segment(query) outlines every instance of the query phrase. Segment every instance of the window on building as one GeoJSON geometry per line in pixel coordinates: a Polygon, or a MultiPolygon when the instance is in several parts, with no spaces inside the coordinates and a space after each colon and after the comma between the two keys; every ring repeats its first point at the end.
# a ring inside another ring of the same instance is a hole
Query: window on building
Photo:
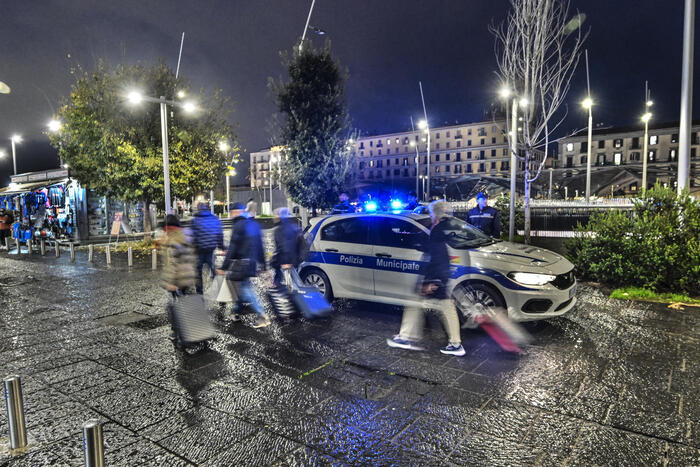
{"type": "Polygon", "coordinates": [[[640,147],[639,137],[633,137],[631,141],[630,149],[639,149],[640,147]]]}
{"type": "Polygon", "coordinates": [[[362,169],[366,168],[365,167],[365,163],[366,162],[362,161],[359,164],[359,168],[362,169]]]}
{"type": "Polygon", "coordinates": [[[472,166],[473,165],[469,164],[467,165],[466,166],[466,172],[468,173],[472,173],[472,166]]]}
{"type": "Polygon", "coordinates": [[[387,139],[387,145],[390,145],[391,144],[391,140],[389,139],[387,139]]]}
{"type": "Polygon", "coordinates": [[[604,166],[606,163],[606,154],[598,154],[597,156],[596,165],[599,166],[604,166]]]}
{"type": "Polygon", "coordinates": [[[461,141],[457,141],[456,143],[456,147],[459,148],[461,148],[461,141]]]}
{"type": "Polygon", "coordinates": [[[450,172],[450,166],[448,165],[446,166],[445,167],[445,172],[448,173],[450,172]]]}
{"type": "Polygon", "coordinates": [[[434,168],[434,172],[437,173],[441,172],[440,171],[440,167],[438,166],[437,166],[434,168]]]}
{"type": "Polygon", "coordinates": [[[436,154],[438,155],[435,155],[435,161],[438,162],[440,161],[440,154],[436,154]]]}
{"type": "Polygon", "coordinates": [[[490,169],[496,169],[496,163],[495,161],[491,161],[490,169]]]}
{"type": "Polygon", "coordinates": [[[449,138],[450,136],[450,131],[447,131],[446,134],[446,138],[449,138]]]}
{"type": "Polygon", "coordinates": [[[509,170],[509,161],[502,161],[500,166],[502,171],[509,170]]]}
{"type": "Polygon", "coordinates": [[[370,147],[373,147],[374,146],[374,142],[372,141],[370,141],[370,147]]]}
{"type": "Polygon", "coordinates": [[[677,149],[675,148],[671,148],[669,151],[669,161],[675,161],[676,159],[677,153],[677,149]]]}
{"type": "Polygon", "coordinates": [[[507,156],[508,154],[508,148],[503,148],[502,153],[503,156],[507,156]]]}
{"type": "Polygon", "coordinates": [[[404,146],[405,145],[408,145],[409,143],[409,138],[407,137],[405,137],[403,141],[404,146]]]}
{"type": "Polygon", "coordinates": [[[408,166],[408,158],[404,157],[402,163],[403,166],[408,166]]]}
{"type": "Polygon", "coordinates": [[[485,138],[481,138],[480,141],[480,145],[484,145],[485,143],[485,138]]]}
{"type": "Polygon", "coordinates": [[[455,165],[454,168],[454,172],[457,173],[462,173],[462,166],[458,165],[455,165]]]}
{"type": "Polygon", "coordinates": [[[492,149],[491,152],[491,157],[496,157],[496,149],[492,149]]]}
{"type": "Polygon", "coordinates": [[[639,161],[640,159],[640,153],[638,152],[631,152],[629,156],[629,160],[630,162],[635,161],[639,161]]]}
{"type": "Polygon", "coordinates": [[[580,161],[580,163],[581,165],[586,164],[587,160],[587,156],[581,156],[580,161]]]}
{"type": "Polygon", "coordinates": [[[572,167],[573,165],[573,158],[572,156],[568,156],[567,159],[566,167],[572,167]]]}
{"type": "Polygon", "coordinates": [[[656,150],[650,150],[648,153],[648,162],[652,162],[656,160],[656,150]]]}
{"type": "Polygon", "coordinates": [[[447,153],[445,159],[446,161],[450,161],[451,155],[452,154],[447,153]]]}
{"type": "Polygon", "coordinates": [[[370,150],[370,156],[371,156],[375,155],[373,154],[373,150],[370,150]]]}
{"type": "Polygon", "coordinates": [[[408,177],[409,175],[409,171],[408,169],[404,169],[403,171],[403,175],[404,177],[408,177]]]}
{"type": "Polygon", "coordinates": [[[439,150],[440,148],[440,143],[436,143],[436,149],[439,150]]]}
{"type": "Polygon", "coordinates": [[[658,142],[658,136],[656,135],[650,135],[649,138],[649,144],[652,145],[656,145],[658,142]]]}
{"type": "Polygon", "coordinates": [[[446,146],[445,144],[446,149],[450,149],[450,142],[446,142],[446,146]]]}
{"type": "Polygon", "coordinates": [[[496,144],[496,137],[492,137],[491,142],[492,140],[492,144],[496,144]]]}
{"type": "Polygon", "coordinates": [[[399,165],[400,161],[400,160],[399,158],[395,158],[395,165],[399,165]]]}
{"type": "Polygon", "coordinates": [[[616,152],[613,157],[614,165],[621,165],[622,163],[622,153],[618,152],[616,152]]]}
{"type": "Polygon", "coordinates": [[[606,144],[605,145],[605,140],[599,140],[598,143],[598,148],[600,149],[604,149],[606,144]]]}
{"type": "Polygon", "coordinates": [[[467,153],[467,159],[471,159],[472,157],[472,153],[473,152],[469,151],[467,153]]]}
{"type": "Polygon", "coordinates": [[[495,125],[493,126],[492,127],[492,132],[495,133],[498,131],[498,127],[495,125]]]}
{"type": "Polygon", "coordinates": [[[381,156],[382,155],[382,151],[380,148],[378,151],[378,155],[381,156]]]}
{"type": "Polygon", "coordinates": [[[583,141],[585,142],[581,142],[580,149],[579,153],[587,153],[588,149],[588,145],[587,141],[583,141]]]}
{"type": "Polygon", "coordinates": [[[485,159],[485,152],[484,150],[480,150],[479,160],[480,158],[481,160],[485,159]]]}
{"type": "Polygon", "coordinates": [[[374,167],[375,165],[375,161],[371,160],[369,163],[370,168],[371,167],[374,167]]]}
{"type": "Polygon", "coordinates": [[[383,162],[384,161],[381,160],[377,161],[377,166],[378,168],[382,168],[383,166],[383,162]]]}
{"type": "Polygon", "coordinates": [[[461,139],[462,137],[461,130],[457,130],[455,135],[455,139],[461,139]]]}
{"type": "Polygon", "coordinates": [[[478,129],[478,136],[486,136],[486,129],[482,127],[478,129]]]}
{"type": "Polygon", "coordinates": [[[571,152],[574,150],[574,144],[572,143],[567,143],[566,146],[566,151],[571,152]]]}
{"type": "Polygon", "coordinates": [[[696,158],[696,152],[697,154],[696,148],[691,148],[691,150],[690,154],[691,158],[696,158]]]}
{"type": "Polygon", "coordinates": [[[471,139],[467,141],[467,145],[470,146],[472,145],[472,141],[471,139]]]}
{"type": "Polygon", "coordinates": [[[614,139],[613,144],[614,148],[621,148],[623,144],[623,139],[614,139]]]}
{"type": "Polygon", "coordinates": [[[485,165],[484,163],[480,163],[479,166],[478,171],[481,172],[485,172],[485,165]]]}
{"type": "Polygon", "coordinates": [[[394,169],[394,175],[396,176],[400,176],[400,169],[394,169]]]}
{"type": "Polygon", "coordinates": [[[360,149],[364,149],[365,148],[364,144],[364,140],[363,142],[360,142],[360,149]]]}
{"type": "Polygon", "coordinates": [[[679,134],[675,133],[671,135],[671,143],[676,143],[678,142],[679,134]]]}
{"type": "Polygon", "coordinates": [[[389,167],[391,166],[391,161],[392,160],[388,159],[386,161],[386,166],[389,167]]]}
{"type": "Polygon", "coordinates": [[[454,160],[458,161],[461,161],[461,153],[456,153],[456,159],[454,160]]]}
{"type": "Polygon", "coordinates": [[[472,135],[472,130],[473,129],[469,128],[467,133],[468,135],[472,135]]]}
{"type": "Polygon", "coordinates": [[[360,156],[363,157],[364,155],[364,151],[360,151],[360,156]]]}

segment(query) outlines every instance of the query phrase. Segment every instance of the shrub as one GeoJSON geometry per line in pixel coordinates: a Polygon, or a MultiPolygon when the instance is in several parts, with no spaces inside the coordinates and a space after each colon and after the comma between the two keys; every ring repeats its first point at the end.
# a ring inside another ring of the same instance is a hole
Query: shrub
{"type": "Polygon", "coordinates": [[[613,209],[593,216],[587,225],[575,228],[578,236],[566,242],[567,250],[580,278],[593,280],[616,286],[634,286],[647,288],[656,291],[681,291],[695,295],[699,294],[700,274],[700,204],[686,192],[678,196],[673,189],[657,186],[648,191],[646,199],[638,200],[632,213],[613,209]],[[585,235],[590,231],[594,235],[585,235]]]}
{"type": "MultiPolygon", "coordinates": [[[[499,212],[501,224],[501,238],[507,241],[509,234],[510,204],[509,196],[504,194],[498,197],[494,206],[499,212]]],[[[516,198],[515,209],[515,225],[516,237],[515,241],[522,241],[523,237],[517,235],[517,230],[524,230],[524,209],[523,202],[516,198]]]]}

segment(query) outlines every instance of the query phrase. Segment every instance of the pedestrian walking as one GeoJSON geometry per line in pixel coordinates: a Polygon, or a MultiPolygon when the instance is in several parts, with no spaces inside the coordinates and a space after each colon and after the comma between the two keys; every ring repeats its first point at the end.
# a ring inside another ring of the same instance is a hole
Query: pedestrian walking
{"type": "Polygon", "coordinates": [[[446,245],[447,235],[445,228],[447,219],[451,212],[451,207],[447,202],[439,200],[432,202],[429,206],[432,225],[424,259],[427,263],[425,274],[417,285],[420,304],[405,307],[399,334],[387,340],[387,344],[392,347],[413,350],[424,350],[417,343],[422,339],[424,324],[424,309],[432,309],[438,312],[448,336],[448,345],[439,351],[444,354],[462,356],[466,353],[461,343],[460,328],[456,309],[452,299],[448,296],[447,287],[450,276],[450,261],[446,245]]]}
{"type": "Polygon", "coordinates": [[[191,230],[192,237],[197,256],[196,267],[196,291],[199,295],[203,293],[203,282],[202,277],[204,266],[208,266],[210,275],[212,279],[215,277],[214,256],[215,249],[224,249],[222,225],[218,217],[211,213],[209,206],[205,203],[199,203],[198,208],[193,220],[191,230]]]}
{"type": "MultiPolygon", "coordinates": [[[[249,217],[254,218],[257,216],[257,202],[255,202],[254,198],[250,198],[247,203],[245,209],[249,216],[249,217]]],[[[238,203],[233,203],[236,204],[238,203]]]]}
{"type": "Polygon", "coordinates": [[[339,203],[335,205],[331,213],[332,214],[339,214],[354,213],[355,209],[349,202],[349,198],[347,194],[343,192],[339,196],[339,203]]]}
{"type": "Polygon", "coordinates": [[[164,249],[165,255],[165,263],[162,274],[162,287],[175,295],[191,293],[195,286],[196,279],[194,251],[190,240],[181,226],[178,216],[174,214],[167,214],[163,228],[164,235],[160,241],[160,246],[164,249]]]}
{"type": "Polygon", "coordinates": [[[291,218],[287,208],[279,208],[275,210],[275,222],[277,226],[274,232],[274,240],[275,248],[271,263],[274,270],[274,287],[280,287],[284,283],[283,270],[298,266],[301,260],[302,253],[300,243],[304,241],[301,230],[294,219],[291,218]]]}
{"type": "Polygon", "coordinates": [[[0,208],[0,248],[6,248],[6,238],[10,237],[10,232],[12,223],[12,216],[4,208],[0,208]]]}
{"type": "Polygon", "coordinates": [[[232,312],[232,321],[240,321],[239,314],[245,302],[250,304],[258,316],[253,324],[255,328],[267,326],[272,322],[260,303],[250,281],[250,277],[256,277],[258,266],[265,270],[264,252],[262,243],[261,230],[257,222],[251,219],[249,214],[241,203],[235,203],[232,207],[233,223],[231,237],[227,253],[221,270],[216,271],[220,274],[226,274],[229,281],[233,284],[238,296],[232,312]]]}
{"type": "Polygon", "coordinates": [[[487,194],[483,192],[478,193],[476,198],[477,202],[477,206],[468,212],[468,222],[485,233],[496,238],[500,237],[500,218],[498,210],[487,205],[487,194]]]}

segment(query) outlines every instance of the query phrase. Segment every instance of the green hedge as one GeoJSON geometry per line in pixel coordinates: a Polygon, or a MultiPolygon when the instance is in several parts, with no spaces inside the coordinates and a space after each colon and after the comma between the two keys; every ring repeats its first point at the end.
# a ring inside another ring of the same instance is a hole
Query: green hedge
{"type": "Polygon", "coordinates": [[[631,286],[642,287],[661,292],[683,292],[696,296],[700,294],[700,203],[687,194],[677,195],[675,190],[657,186],[648,191],[645,199],[637,201],[633,212],[612,209],[607,212],[593,216],[586,226],[579,225],[576,230],[580,235],[565,242],[571,261],[575,264],[578,278],[597,281],[614,286],[631,286]],[[593,232],[592,236],[583,235],[586,232],[593,232]]]}

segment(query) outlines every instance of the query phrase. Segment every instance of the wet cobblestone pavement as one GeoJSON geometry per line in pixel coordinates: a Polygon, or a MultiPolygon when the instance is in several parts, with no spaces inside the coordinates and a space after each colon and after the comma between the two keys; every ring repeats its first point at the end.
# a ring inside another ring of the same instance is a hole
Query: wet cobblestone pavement
{"type": "Polygon", "coordinates": [[[175,350],[168,337],[169,330],[164,309],[167,300],[145,258],[130,272],[119,257],[110,269],[100,262],[88,267],[82,251],[73,265],[68,258],[37,257],[19,260],[0,256],[0,368],[2,375],[21,374],[30,446],[22,453],[10,453],[5,407],[0,412],[0,466],[83,465],[81,424],[92,417],[105,420],[106,465],[194,465],[607,465],[700,465],[700,309],[672,310],[663,305],[612,301],[594,287],[580,286],[578,307],[565,317],[528,326],[535,339],[520,357],[504,353],[481,331],[463,331],[466,357],[446,357],[437,352],[445,337],[436,318],[429,318],[428,351],[418,353],[387,348],[384,340],[397,332],[402,310],[360,302],[337,302],[333,319],[315,322],[276,320],[271,327],[253,330],[251,314],[238,324],[216,317],[221,336],[207,348],[192,355],[175,350]]]}

